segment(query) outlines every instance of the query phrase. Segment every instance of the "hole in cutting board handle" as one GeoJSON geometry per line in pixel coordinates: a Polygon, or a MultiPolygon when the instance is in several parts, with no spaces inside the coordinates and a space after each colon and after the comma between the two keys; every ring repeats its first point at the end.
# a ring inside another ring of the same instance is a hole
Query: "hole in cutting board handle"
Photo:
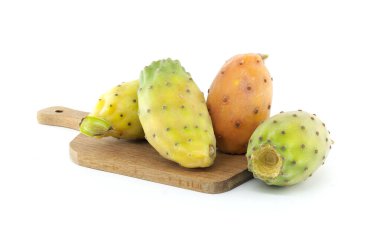
{"type": "Polygon", "coordinates": [[[62,113],[64,111],[62,110],[58,109],[54,111],[57,113],[62,113]]]}

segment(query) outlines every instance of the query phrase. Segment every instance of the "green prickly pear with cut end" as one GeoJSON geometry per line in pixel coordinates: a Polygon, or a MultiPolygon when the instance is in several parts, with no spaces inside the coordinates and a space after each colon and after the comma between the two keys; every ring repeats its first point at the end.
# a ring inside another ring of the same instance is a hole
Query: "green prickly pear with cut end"
{"type": "Polygon", "coordinates": [[[286,186],[296,184],[305,180],[313,174],[314,171],[324,163],[333,142],[330,137],[330,133],[326,128],[324,123],[314,115],[299,110],[297,111],[282,113],[276,115],[263,122],[255,131],[250,138],[246,156],[248,160],[248,170],[252,172],[254,176],[269,185],[286,186]]]}
{"type": "Polygon", "coordinates": [[[128,140],[137,139],[144,139],[144,133],[138,117],[138,103],[137,92],[139,85],[139,80],[128,82],[124,82],[116,86],[101,96],[92,113],[82,119],[80,126],[80,132],[88,136],[97,137],[101,138],[102,137],[111,136],[116,138],[128,140]]]}
{"type": "Polygon", "coordinates": [[[138,92],[139,112],[139,117],[144,130],[146,139],[159,153],[163,157],[178,163],[184,167],[190,168],[207,167],[213,164],[216,154],[216,143],[211,120],[208,112],[203,94],[199,89],[191,77],[189,73],[187,73],[178,60],[165,59],[154,62],[142,70],[140,77],[140,87],[138,92]]]}

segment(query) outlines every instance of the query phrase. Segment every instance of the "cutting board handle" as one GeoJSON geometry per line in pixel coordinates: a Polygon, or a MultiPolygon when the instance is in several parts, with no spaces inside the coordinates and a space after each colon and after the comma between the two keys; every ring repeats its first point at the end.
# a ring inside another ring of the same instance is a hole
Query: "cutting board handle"
{"type": "Polygon", "coordinates": [[[55,126],[59,126],[69,128],[76,130],[79,130],[79,125],[83,117],[87,116],[88,114],[87,112],[79,111],[64,107],[60,106],[53,106],[55,107],[51,107],[40,110],[37,114],[37,119],[40,124],[50,125],[55,126]]]}

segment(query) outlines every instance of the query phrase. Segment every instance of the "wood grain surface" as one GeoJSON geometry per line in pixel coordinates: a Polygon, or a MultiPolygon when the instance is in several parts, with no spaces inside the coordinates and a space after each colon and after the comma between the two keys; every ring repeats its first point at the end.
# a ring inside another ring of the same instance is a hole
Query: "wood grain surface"
{"type": "MultiPolygon", "coordinates": [[[[252,178],[252,174],[247,171],[247,162],[244,155],[229,155],[218,152],[215,162],[212,166],[207,168],[193,169],[184,168],[173,162],[165,159],[158,154],[146,141],[130,141],[120,140],[109,137],[100,139],[88,137],[82,134],[80,134],[70,142],[70,155],[72,160],[79,165],[100,170],[138,178],[169,185],[206,193],[219,193],[226,192],[252,178]]],[[[37,115],[38,122],[42,124],[66,127],[78,130],[80,121],[87,113],[63,107],[51,107],[39,111],[37,115]]]]}

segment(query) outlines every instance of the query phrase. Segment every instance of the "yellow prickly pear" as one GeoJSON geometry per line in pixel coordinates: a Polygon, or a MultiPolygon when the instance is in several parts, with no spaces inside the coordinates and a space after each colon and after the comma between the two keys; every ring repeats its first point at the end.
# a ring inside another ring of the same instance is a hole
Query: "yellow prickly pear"
{"type": "Polygon", "coordinates": [[[189,73],[187,73],[178,60],[167,59],[154,62],[142,70],[140,77],[140,87],[138,92],[139,112],[139,117],[149,143],[165,158],[174,161],[187,168],[207,167],[212,165],[216,155],[216,144],[210,116],[209,115],[203,94],[199,89],[191,77],[189,73]]]}
{"type": "Polygon", "coordinates": [[[82,119],[80,126],[80,132],[86,135],[94,137],[102,137],[111,136],[117,138],[129,140],[132,139],[140,139],[144,138],[144,133],[138,117],[138,104],[137,91],[139,84],[139,80],[129,82],[125,82],[113,88],[101,96],[92,113],[82,119]]]}
{"type": "Polygon", "coordinates": [[[248,170],[252,172],[255,177],[270,185],[284,186],[296,184],[305,180],[319,167],[324,163],[333,142],[329,132],[326,128],[324,123],[314,115],[300,110],[278,114],[265,121],[257,128],[250,138],[246,156],[248,160],[248,170]]]}

